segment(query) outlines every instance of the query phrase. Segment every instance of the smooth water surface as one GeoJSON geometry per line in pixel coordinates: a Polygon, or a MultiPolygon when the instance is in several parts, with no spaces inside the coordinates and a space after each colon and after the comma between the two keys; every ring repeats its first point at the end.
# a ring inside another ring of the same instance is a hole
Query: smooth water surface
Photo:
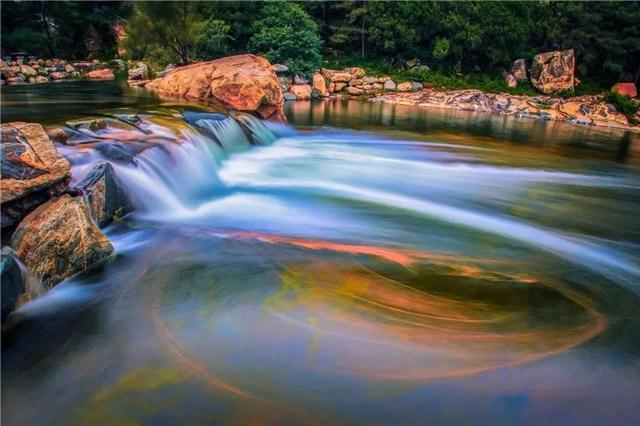
{"type": "Polygon", "coordinates": [[[288,125],[264,122],[244,114],[210,114],[112,83],[69,83],[65,93],[55,85],[3,88],[3,121],[22,119],[74,127],[69,144],[58,148],[73,162],[74,181],[79,181],[98,160],[111,160],[137,207],[136,212],[105,230],[117,249],[114,260],[99,270],[73,277],[16,312],[2,333],[2,420],[8,424],[149,424],[634,424],[640,422],[640,220],[638,136],[621,131],[441,110],[426,110],[359,102],[328,101],[287,103],[288,125]],[[108,128],[94,134],[82,118],[106,117],[108,128]],[[84,109],[57,110],[68,100],[84,109]]]}

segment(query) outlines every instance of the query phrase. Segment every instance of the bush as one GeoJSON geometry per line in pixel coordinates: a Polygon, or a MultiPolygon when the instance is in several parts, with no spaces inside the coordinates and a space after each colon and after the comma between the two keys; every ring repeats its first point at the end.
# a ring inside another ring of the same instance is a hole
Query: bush
{"type": "Polygon", "coordinates": [[[299,5],[287,2],[267,3],[262,10],[261,17],[253,24],[254,34],[250,39],[248,47],[251,52],[263,55],[273,63],[284,63],[292,73],[309,76],[319,66],[321,59],[321,40],[317,25],[299,5]]]}
{"type": "Polygon", "coordinates": [[[637,112],[639,108],[637,104],[633,101],[631,97],[613,92],[609,92],[605,97],[605,101],[614,105],[618,111],[628,116],[632,116],[637,112]]]}

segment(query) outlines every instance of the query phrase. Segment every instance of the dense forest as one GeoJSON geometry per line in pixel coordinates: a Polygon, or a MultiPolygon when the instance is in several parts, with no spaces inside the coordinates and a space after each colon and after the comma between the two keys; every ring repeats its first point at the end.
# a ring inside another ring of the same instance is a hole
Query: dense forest
{"type": "Polygon", "coordinates": [[[127,33],[125,59],[144,59],[156,64],[183,63],[247,51],[266,55],[271,61],[284,63],[296,72],[305,73],[327,61],[397,65],[415,57],[434,70],[458,74],[498,74],[518,57],[529,58],[537,52],[570,48],[576,49],[578,75],[605,83],[617,81],[640,81],[640,2],[551,2],[547,1],[479,2],[443,2],[421,1],[391,2],[369,1],[249,2],[73,2],[20,1],[2,3],[2,54],[20,50],[39,56],[74,58],[96,57],[109,59],[117,56],[117,25],[123,23],[127,33]]]}

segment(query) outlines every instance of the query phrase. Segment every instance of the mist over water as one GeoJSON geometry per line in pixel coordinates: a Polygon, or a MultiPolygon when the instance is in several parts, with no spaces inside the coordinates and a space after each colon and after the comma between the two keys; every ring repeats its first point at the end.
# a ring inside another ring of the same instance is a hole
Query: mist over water
{"type": "Polygon", "coordinates": [[[240,423],[282,424],[441,423],[630,424],[638,419],[639,296],[640,192],[636,161],[616,162],[616,148],[608,146],[587,159],[572,155],[567,146],[537,146],[546,136],[598,146],[613,136],[566,134],[568,127],[538,129],[535,124],[509,121],[497,131],[477,117],[428,116],[359,103],[313,104],[296,103],[289,108],[290,126],[262,121],[248,115],[195,112],[173,105],[124,114],[108,112],[108,127],[93,135],[80,120],[70,144],[59,148],[73,163],[74,181],[80,181],[97,161],[110,160],[135,203],[136,212],[106,230],[116,249],[116,258],[102,270],[74,277],[15,313],[15,325],[3,335],[3,420],[11,424],[240,423]],[[516,144],[522,133],[532,142],[516,144]]]}

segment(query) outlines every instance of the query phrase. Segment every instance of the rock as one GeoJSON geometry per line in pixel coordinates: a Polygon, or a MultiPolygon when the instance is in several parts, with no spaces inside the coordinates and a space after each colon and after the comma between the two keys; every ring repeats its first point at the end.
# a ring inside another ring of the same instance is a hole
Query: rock
{"type": "Polygon", "coordinates": [[[31,83],[35,83],[36,81],[35,77],[29,77],[28,82],[31,83]]]}
{"type": "Polygon", "coordinates": [[[422,90],[423,86],[423,84],[419,82],[411,82],[411,90],[414,91],[418,91],[422,90]]]}
{"type": "Polygon", "coordinates": [[[43,76],[38,76],[35,78],[35,82],[38,83],[44,83],[49,81],[49,79],[47,77],[43,76]]]}
{"type": "Polygon", "coordinates": [[[373,84],[378,82],[378,78],[376,77],[364,77],[362,80],[364,84],[373,84]]]}
{"type": "Polygon", "coordinates": [[[321,73],[315,72],[312,77],[312,82],[313,90],[317,92],[319,94],[323,96],[327,96],[328,94],[325,79],[321,73]]]}
{"type": "Polygon", "coordinates": [[[151,81],[152,80],[127,80],[127,82],[130,86],[137,87],[143,87],[151,81]]]}
{"type": "Polygon", "coordinates": [[[156,90],[160,95],[184,97],[190,99],[218,101],[228,108],[239,111],[256,112],[264,118],[274,117],[284,121],[283,96],[278,80],[269,62],[264,58],[249,54],[245,54],[217,59],[212,61],[197,63],[176,69],[163,78],[153,80],[144,87],[156,90]]]}
{"type": "Polygon", "coordinates": [[[568,50],[548,52],[535,55],[533,61],[530,72],[531,78],[531,82],[535,88],[547,94],[566,90],[573,90],[576,84],[574,75],[575,65],[575,58],[573,48],[568,50]]]}
{"type": "Polygon", "coordinates": [[[513,88],[517,87],[518,83],[516,80],[516,79],[512,73],[507,73],[505,76],[505,81],[508,87],[513,88]]]}
{"type": "Polygon", "coordinates": [[[77,62],[73,63],[74,70],[75,69],[76,69],[80,71],[85,72],[91,69],[94,65],[92,62],[84,61],[80,62],[77,62]]]}
{"type": "Polygon", "coordinates": [[[383,85],[379,83],[374,83],[373,85],[372,83],[372,88],[377,91],[379,91],[383,89],[383,85]]]}
{"type": "Polygon", "coordinates": [[[396,85],[394,81],[392,80],[386,80],[383,86],[385,91],[386,90],[391,91],[395,91],[396,89],[396,85]]]}
{"type": "Polygon", "coordinates": [[[355,96],[359,96],[364,94],[364,91],[355,87],[351,86],[350,85],[347,89],[347,93],[350,95],[355,96]]]}
{"type": "Polygon", "coordinates": [[[75,187],[84,194],[92,217],[96,223],[101,228],[133,211],[133,205],[129,197],[123,188],[122,184],[118,178],[112,165],[106,161],[102,161],[95,165],[86,178],[75,187]]]}
{"type": "Polygon", "coordinates": [[[4,232],[14,226],[29,212],[53,196],[56,196],[65,191],[71,178],[69,162],[57,151],[41,125],[34,123],[13,122],[1,125],[1,164],[0,195],[2,218],[2,228],[4,232]]]}
{"type": "Polygon", "coordinates": [[[29,77],[30,76],[35,76],[37,75],[37,71],[31,67],[27,65],[22,65],[18,68],[20,68],[20,71],[19,72],[25,76],[29,77]]]}
{"type": "Polygon", "coordinates": [[[51,287],[65,278],[85,270],[109,257],[113,252],[113,246],[107,238],[97,227],[90,218],[87,206],[80,197],[74,197],[66,194],[44,203],[24,218],[15,231],[10,241],[10,245],[28,269],[41,279],[45,287],[51,287]]]}
{"type": "Polygon", "coordinates": [[[351,79],[348,84],[350,86],[360,86],[364,84],[363,80],[361,79],[357,79],[353,78],[355,79],[351,79]]]}
{"type": "Polygon", "coordinates": [[[408,92],[412,91],[412,83],[410,82],[404,82],[397,85],[397,91],[402,92],[408,92]]]}
{"type": "Polygon", "coordinates": [[[363,78],[366,74],[364,69],[359,67],[351,67],[349,68],[345,68],[345,72],[350,74],[355,78],[363,78]]]}
{"type": "Polygon", "coordinates": [[[293,79],[293,83],[297,85],[300,85],[307,84],[310,82],[303,76],[295,75],[293,79]]]}
{"type": "Polygon", "coordinates": [[[14,122],[0,125],[1,139],[1,166],[2,178],[0,182],[1,193],[0,198],[3,203],[23,197],[60,181],[66,181],[70,179],[70,164],[56,149],[41,125],[34,123],[14,122]]]}
{"type": "Polygon", "coordinates": [[[48,128],[50,129],[46,129],[46,133],[52,142],[59,143],[65,144],[68,139],[68,136],[65,131],[61,128],[48,128]]]}
{"type": "Polygon", "coordinates": [[[285,102],[286,101],[293,101],[297,100],[297,96],[293,93],[289,92],[286,92],[283,94],[285,102]]]}
{"type": "Polygon", "coordinates": [[[9,83],[14,83],[14,84],[18,83],[22,83],[24,82],[24,78],[20,76],[16,76],[14,77],[9,77],[5,80],[9,83]]]}
{"type": "Polygon", "coordinates": [[[334,84],[334,88],[335,88],[334,92],[339,92],[343,90],[347,85],[347,83],[345,82],[335,82],[334,84]]]}
{"type": "Polygon", "coordinates": [[[14,251],[10,247],[6,246],[2,248],[0,255],[0,267],[1,277],[0,281],[1,289],[1,318],[3,322],[7,317],[18,305],[20,299],[26,291],[25,281],[19,261],[14,251]]]}
{"type": "Polygon", "coordinates": [[[306,84],[295,84],[290,87],[289,91],[294,94],[295,94],[298,100],[306,100],[311,98],[311,94],[312,90],[310,85],[306,84]]]}
{"type": "MultiPolygon", "coordinates": [[[[511,67],[510,72],[514,80],[518,83],[524,83],[528,81],[527,67],[526,60],[521,58],[514,61],[511,67]]],[[[515,86],[508,86],[511,87],[516,87],[517,83],[515,86]]]]}
{"type": "Polygon", "coordinates": [[[131,80],[143,80],[145,76],[147,70],[143,68],[134,68],[128,70],[128,79],[131,80]]]}
{"type": "Polygon", "coordinates": [[[289,70],[289,69],[286,65],[282,64],[273,64],[272,67],[273,71],[279,74],[283,73],[287,73],[289,70]]]}
{"type": "Polygon", "coordinates": [[[332,82],[341,82],[345,83],[350,81],[352,79],[352,75],[348,73],[344,72],[336,72],[338,73],[333,73],[330,78],[332,82]]]}
{"type": "Polygon", "coordinates": [[[632,98],[637,96],[637,89],[635,84],[633,83],[616,83],[611,89],[612,92],[632,97],[632,98]]]}
{"type": "Polygon", "coordinates": [[[58,80],[65,79],[66,77],[66,76],[63,72],[59,72],[55,71],[49,74],[49,77],[53,80],[58,80]]]}
{"type": "Polygon", "coordinates": [[[71,65],[68,64],[64,66],[64,72],[68,73],[72,73],[75,72],[75,68],[71,65]]]}
{"type": "Polygon", "coordinates": [[[98,70],[94,70],[87,73],[87,77],[90,79],[99,80],[111,80],[115,79],[113,72],[111,69],[102,69],[98,70]]]}
{"type": "Polygon", "coordinates": [[[335,87],[335,83],[331,82],[330,81],[328,88],[328,92],[329,94],[333,94],[336,89],[335,87]]]}

